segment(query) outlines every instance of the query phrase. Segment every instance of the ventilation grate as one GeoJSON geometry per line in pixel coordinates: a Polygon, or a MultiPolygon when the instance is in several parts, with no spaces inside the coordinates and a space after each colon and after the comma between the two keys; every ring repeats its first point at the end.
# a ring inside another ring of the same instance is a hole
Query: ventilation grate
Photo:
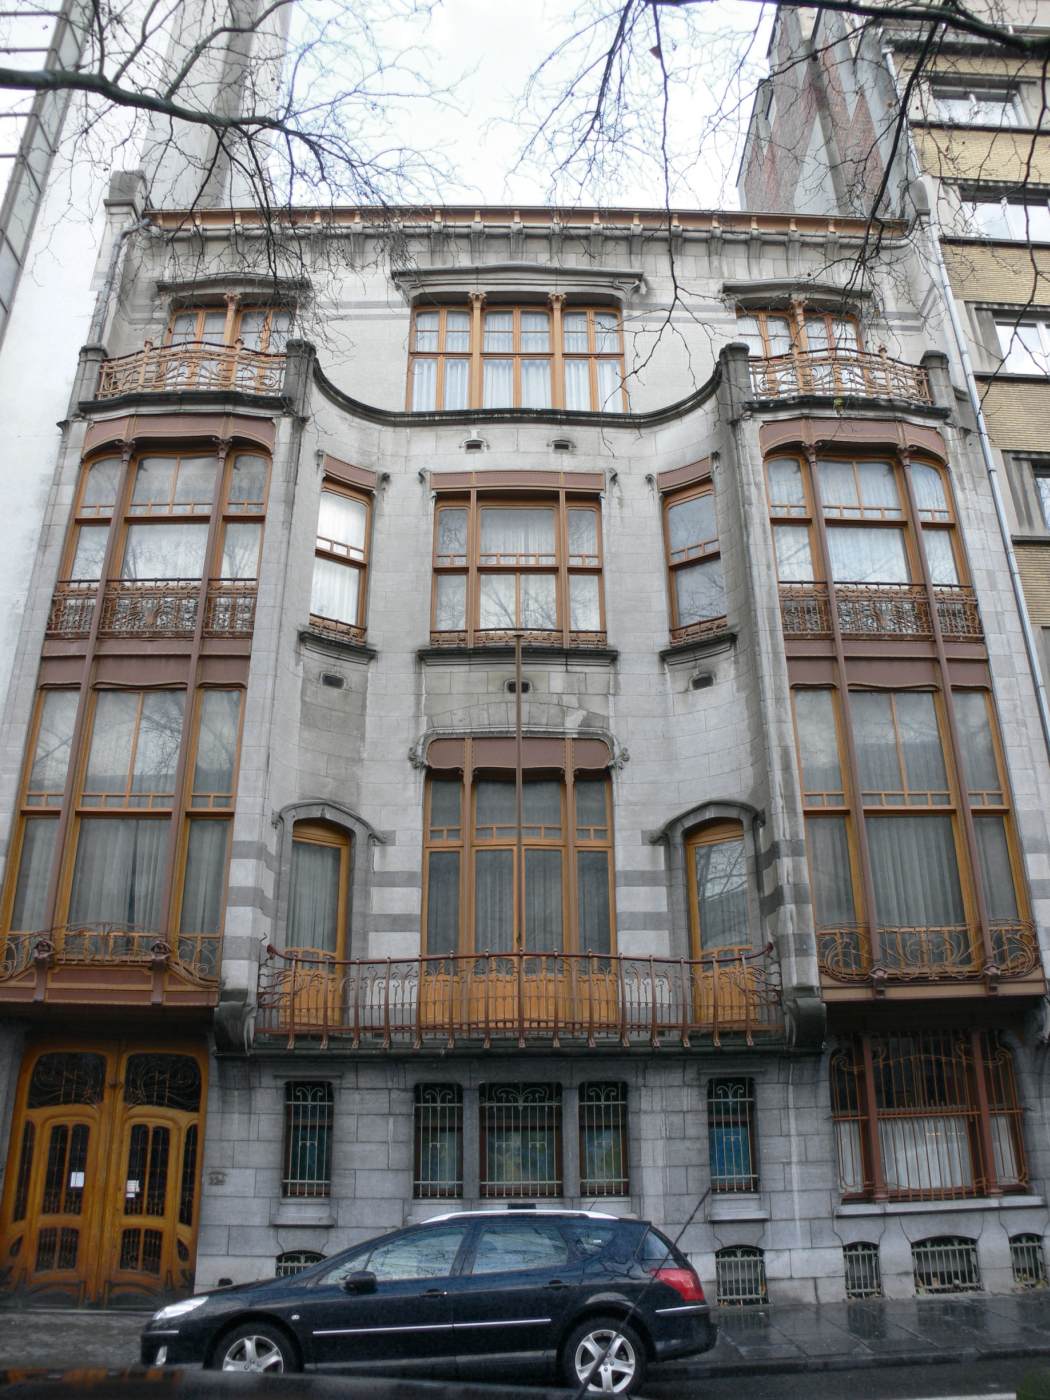
{"type": "Polygon", "coordinates": [[[883,1297],[879,1251],[877,1244],[865,1242],[856,1242],[843,1247],[846,1298],[852,1300],[883,1297]]]}
{"type": "Polygon", "coordinates": [[[716,1251],[716,1299],[720,1306],[749,1306],[765,1304],[768,1300],[768,1293],[763,1252],[760,1248],[751,1246],[729,1246],[716,1251]]]}
{"type": "Polygon", "coordinates": [[[936,1237],[917,1242],[912,1248],[915,1290],[918,1295],[932,1295],[980,1291],[982,1285],[975,1241],[961,1237],[936,1237]]]}
{"type": "Polygon", "coordinates": [[[1034,1234],[1019,1234],[1010,1239],[1011,1259],[1014,1283],[1020,1288],[1028,1290],[1046,1287],[1048,1282],[1044,1249],[1041,1237],[1034,1234]]]}

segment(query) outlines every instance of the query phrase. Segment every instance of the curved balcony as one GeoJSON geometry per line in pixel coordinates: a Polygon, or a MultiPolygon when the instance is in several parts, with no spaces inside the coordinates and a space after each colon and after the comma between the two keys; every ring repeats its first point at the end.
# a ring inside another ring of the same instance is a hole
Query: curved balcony
{"type": "Polygon", "coordinates": [[[158,347],[148,340],[142,351],[101,362],[96,399],[106,399],[133,393],[220,392],[236,392],[260,395],[280,395],[283,389],[286,358],[283,354],[270,354],[246,348],[240,341],[233,345],[193,342],[158,347]]]}
{"type": "MultiPolygon", "coordinates": [[[[834,599],[841,636],[876,640],[933,639],[931,601],[924,586],[909,584],[838,584],[834,586],[834,599]]],[[[793,583],[780,585],[781,615],[785,638],[825,639],[832,636],[832,590],[826,583],[793,583]]],[[[949,641],[979,641],[984,638],[980,612],[973,589],[961,586],[938,586],[932,591],[941,633],[949,641]]]]}
{"type": "Polygon", "coordinates": [[[929,405],[933,403],[926,370],[889,357],[884,350],[874,353],[841,347],[823,350],[797,351],[774,357],[752,357],[749,362],[752,387],[757,398],[779,400],[815,395],[838,397],[887,398],[929,405]]]}
{"type": "Polygon", "coordinates": [[[181,935],[171,944],[155,931],[114,924],[63,925],[43,932],[0,935],[0,1004],[40,1004],[208,1007],[216,1003],[220,938],[216,935],[197,934],[181,935]]]}
{"type": "Polygon", "coordinates": [[[996,922],[990,926],[992,957],[987,957],[979,929],[965,924],[941,927],[879,927],[873,940],[868,928],[855,924],[817,931],[818,955],[822,974],[837,983],[881,987],[888,983],[925,982],[935,983],[982,980],[995,984],[1004,979],[1023,979],[1040,970],[1040,956],[1034,925],[1027,921],[996,922]]]}
{"type": "Polygon", "coordinates": [[[311,950],[281,952],[271,947],[260,975],[256,1036],[292,1047],[301,1039],[319,1043],[323,1050],[335,1041],[350,1049],[482,1048],[573,1045],[617,1049],[640,1044],[689,1046],[695,1037],[717,1046],[724,1035],[745,1043],[782,1031],[779,986],[770,948],[696,960],[529,952],[339,961],[311,950]]]}

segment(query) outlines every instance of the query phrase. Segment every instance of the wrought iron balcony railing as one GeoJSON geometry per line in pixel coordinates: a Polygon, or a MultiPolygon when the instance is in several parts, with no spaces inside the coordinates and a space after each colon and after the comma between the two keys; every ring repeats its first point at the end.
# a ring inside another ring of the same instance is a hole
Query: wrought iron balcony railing
{"type": "Polygon", "coordinates": [[[142,351],[102,362],[96,396],[103,399],[131,393],[201,391],[229,391],[278,396],[283,390],[286,357],[282,354],[270,354],[248,349],[239,342],[232,346],[199,342],[157,347],[147,340],[142,351]]]}
{"type": "Polygon", "coordinates": [[[885,352],[871,353],[849,348],[835,348],[826,350],[798,351],[774,357],[752,357],[749,362],[752,386],[759,398],[785,399],[807,395],[852,396],[896,399],[927,404],[932,402],[927,373],[923,368],[890,358],[885,352]]]}
{"type": "Polygon", "coordinates": [[[915,928],[879,927],[873,938],[866,926],[854,925],[817,930],[818,954],[822,972],[833,981],[850,984],[871,984],[920,981],[941,982],[983,978],[993,980],[1025,977],[1039,967],[1039,951],[1034,925],[1027,921],[995,922],[990,926],[992,957],[986,955],[979,929],[966,925],[915,928]]]}
{"type": "Polygon", "coordinates": [[[193,988],[212,987],[218,982],[220,939],[216,934],[183,934],[171,942],[157,932],[120,924],[78,924],[61,926],[41,932],[9,932],[0,936],[0,1003],[41,1001],[144,1004],[157,1003],[169,1004],[193,998],[193,988]]]}
{"type": "MultiPolygon", "coordinates": [[[[112,580],[103,586],[99,635],[105,637],[164,639],[168,638],[193,638],[197,627],[202,591],[201,581],[181,579],[112,580]]],[[[213,579],[208,582],[205,598],[204,635],[208,637],[251,638],[254,624],[258,581],[251,579],[213,579]]],[[[46,633],[50,639],[83,639],[90,633],[99,586],[96,581],[59,581],[54,592],[46,633]]]]}
{"type": "Polygon", "coordinates": [[[739,951],[697,960],[615,955],[514,952],[376,960],[337,961],[313,950],[270,950],[260,975],[256,1036],[285,1042],[290,1049],[299,1040],[318,1041],[323,1049],[335,1040],[351,1048],[452,1048],[460,1044],[489,1048],[495,1044],[609,1046],[689,1044],[693,1038],[706,1038],[716,1046],[726,1034],[750,1044],[754,1037],[782,1031],[780,991],[770,947],[760,952],[739,951]]]}
{"type": "Polygon", "coordinates": [[[515,638],[520,635],[524,646],[561,647],[567,645],[574,648],[604,648],[607,644],[607,634],[603,631],[583,631],[555,629],[530,629],[519,634],[512,630],[474,628],[473,632],[463,629],[452,631],[431,631],[431,643],[432,647],[499,646],[514,646],[515,638]]]}
{"type": "MultiPolygon", "coordinates": [[[[923,585],[901,584],[836,584],[833,589],[840,631],[844,637],[889,640],[906,638],[929,639],[934,635],[930,600],[923,585]]],[[[832,591],[826,583],[792,583],[780,585],[782,626],[786,637],[824,638],[832,636],[832,591]]],[[[933,592],[941,633],[947,640],[982,640],[983,632],[978,604],[973,589],[961,586],[937,586],[933,592]]]]}
{"type": "Polygon", "coordinates": [[[49,638],[64,639],[76,639],[88,636],[92,625],[99,584],[93,580],[67,580],[56,583],[46,627],[46,634],[49,638]]]}

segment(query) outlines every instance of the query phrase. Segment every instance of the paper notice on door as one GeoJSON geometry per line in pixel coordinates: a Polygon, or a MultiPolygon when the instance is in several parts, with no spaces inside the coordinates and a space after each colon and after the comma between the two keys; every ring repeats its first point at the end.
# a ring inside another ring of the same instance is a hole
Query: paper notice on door
{"type": "Polygon", "coordinates": [[[72,1171],[69,1176],[69,1189],[83,1189],[85,1182],[85,1173],[81,1171],[72,1171]]]}
{"type": "Polygon", "coordinates": [[[132,1180],[128,1179],[126,1183],[126,1196],[136,1196],[140,1190],[140,1182],[137,1180],[132,1180]]]}

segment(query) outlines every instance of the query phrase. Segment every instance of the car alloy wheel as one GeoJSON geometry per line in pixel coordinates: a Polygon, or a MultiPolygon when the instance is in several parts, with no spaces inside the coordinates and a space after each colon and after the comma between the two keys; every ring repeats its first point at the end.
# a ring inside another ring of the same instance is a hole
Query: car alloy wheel
{"type": "Polygon", "coordinates": [[[285,1369],[285,1358],[281,1349],[270,1336],[249,1333],[237,1336],[227,1346],[222,1358],[221,1369],[227,1371],[264,1372],[270,1374],[282,1374],[285,1369]]]}
{"type": "Polygon", "coordinates": [[[588,1394],[623,1395],[629,1394],[638,1371],[638,1356],[630,1339],[610,1328],[600,1327],[586,1333],[577,1343],[573,1359],[575,1371],[580,1383],[588,1381],[588,1394]]]}

